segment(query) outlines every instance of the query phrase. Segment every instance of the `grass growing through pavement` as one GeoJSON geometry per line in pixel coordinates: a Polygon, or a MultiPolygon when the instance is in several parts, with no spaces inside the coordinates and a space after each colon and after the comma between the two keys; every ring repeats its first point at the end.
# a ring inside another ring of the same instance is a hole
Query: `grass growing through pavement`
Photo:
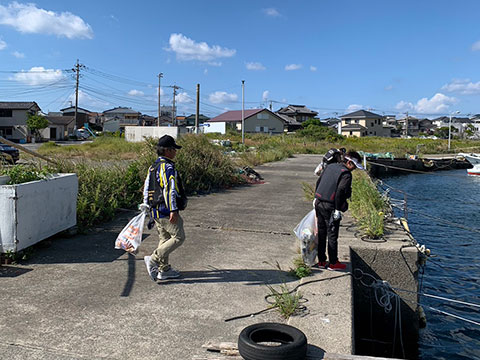
{"type": "Polygon", "coordinates": [[[289,273],[290,274],[300,279],[307,276],[311,275],[312,271],[310,267],[306,264],[301,256],[297,256],[299,257],[294,258],[293,262],[294,268],[290,268],[289,273]]]}
{"type": "Polygon", "coordinates": [[[273,298],[273,302],[271,302],[270,308],[276,308],[282,316],[286,319],[293,315],[297,314],[301,309],[301,300],[303,297],[303,295],[294,291],[293,292],[289,290],[286,284],[281,285],[279,290],[276,290],[272,285],[266,285],[270,292],[267,296],[269,298],[273,298]]]}

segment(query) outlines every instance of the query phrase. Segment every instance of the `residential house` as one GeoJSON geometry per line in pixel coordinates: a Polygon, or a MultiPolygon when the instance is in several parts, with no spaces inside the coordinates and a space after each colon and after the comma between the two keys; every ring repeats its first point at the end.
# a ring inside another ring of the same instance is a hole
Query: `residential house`
{"type": "MultiPolygon", "coordinates": [[[[280,116],[267,109],[250,109],[248,110],[244,110],[245,133],[258,133],[279,134],[284,132],[285,122],[280,116]]],[[[207,121],[206,123],[217,123],[224,122],[230,127],[239,131],[242,131],[242,110],[235,110],[233,111],[228,111],[207,121]]]]}
{"type": "Polygon", "coordinates": [[[467,118],[459,117],[442,116],[432,120],[432,123],[438,128],[443,127],[447,127],[451,126],[453,130],[454,127],[456,129],[451,131],[453,132],[451,133],[463,134],[465,130],[468,125],[473,123],[471,119],[467,118]]]}
{"type": "Polygon", "coordinates": [[[329,117],[331,118],[328,118],[320,120],[322,124],[335,131],[338,133],[339,123],[341,123],[341,121],[339,118],[333,117],[329,117]]]}
{"type": "MultiPolygon", "coordinates": [[[[89,123],[90,115],[90,111],[83,108],[77,107],[77,114],[76,123],[75,125],[77,129],[83,128],[85,123],[89,123]]],[[[75,116],[75,109],[74,105],[63,109],[60,109],[60,111],[63,115],[64,116],[75,116]]]]}
{"type": "Polygon", "coordinates": [[[350,137],[357,136],[355,137],[372,136],[390,136],[390,132],[386,127],[384,130],[383,121],[383,116],[364,110],[359,110],[340,117],[341,121],[341,133],[343,136],[350,137]]]}
{"type": "Polygon", "coordinates": [[[304,105],[289,105],[276,111],[277,115],[284,115],[295,119],[296,122],[301,123],[310,119],[315,118],[318,114],[318,112],[310,110],[304,105]]]}
{"type": "Polygon", "coordinates": [[[140,117],[140,122],[142,126],[156,126],[157,124],[157,118],[149,115],[143,114],[140,117]]]}
{"type": "Polygon", "coordinates": [[[420,119],[418,123],[419,131],[421,133],[429,135],[433,135],[434,131],[436,127],[433,123],[432,120],[428,119],[424,118],[426,119],[420,119]]]}
{"type": "Polygon", "coordinates": [[[0,136],[4,137],[9,140],[17,142],[25,142],[30,141],[31,133],[27,126],[27,120],[29,115],[34,115],[42,111],[36,102],[0,102],[0,136]]]}
{"type": "Polygon", "coordinates": [[[397,120],[397,124],[399,125],[402,135],[407,136],[417,137],[418,136],[420,131],[419,128],[419,119],[409,116],[407,122],[407,118],[402,118],[397,120]]]}
{"type": "Polygon", "coordinates": [[[68,139],[69,136],[74,135],[75,127],[75,116],[65,116],[60,113],[53,113],[51,112],[45,116],[49,123],[49,126],[45,129],[41,131],[41,135],[43,139],[57,140],[61,140],[68,139]]]}
{"type": "MultiPolygon", "coordinates": [[[[196,116],[195,114],[191,114],[185,118],[185,122],[186,126],[195,126],[195,122],[196,116]]],[[[199,120],[198,118],[199,124],[199,125],[204,123],[210,119],[210,118],[202,114],[199,114],[199,120]]]]}
{"type": "Polygon", "coordinates": [[[299,122],[293,117],[288,116],[283,114],[276,113],[276,115],[283,119],[284,123],[285,121],[286,127],[288,132],[293,132],[297,130],[302,128],[302,124],[299,122]]]}
{"type": "Polygon", "coordinates": [[[115,107],[117,108],[110,109],[103,112],[105,118],[104,127],[104,131],[114,132],[119,131],[124,131],[125,126],[136,126],[140,125],[140,119],[141,113],[131,109],[127,107],[115,107]]]}

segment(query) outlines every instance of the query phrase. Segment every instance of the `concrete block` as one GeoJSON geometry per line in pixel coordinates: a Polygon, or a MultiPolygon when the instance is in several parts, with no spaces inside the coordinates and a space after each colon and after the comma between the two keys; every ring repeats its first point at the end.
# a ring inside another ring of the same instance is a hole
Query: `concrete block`
{"type": "Polygon", "coordinates": [[[0,252],[4,253],[8,251],[17,252],[66,229],[76,225],[76,210],[78,187],[77,174],[55,174],[52,178],[15,185],[0,185],[0,252]]]}

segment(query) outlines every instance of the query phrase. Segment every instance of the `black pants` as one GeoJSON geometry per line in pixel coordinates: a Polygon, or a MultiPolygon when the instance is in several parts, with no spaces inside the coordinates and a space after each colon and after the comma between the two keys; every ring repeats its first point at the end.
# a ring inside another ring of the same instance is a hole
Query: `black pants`
{"type": "Polygon", "coordinates": [[[338,260],[338,237],[340,224],[340,220],[333,221],[332,217],[334,210],[333,205],[329,203],[316,200],[315,206],[315,210],[317,218],[318,236],[318,256],[319,262],[325,262],[327,259],[326,254],[327,236],[328,238],[328,259],[331,264],[335,264],[338,260]]]}

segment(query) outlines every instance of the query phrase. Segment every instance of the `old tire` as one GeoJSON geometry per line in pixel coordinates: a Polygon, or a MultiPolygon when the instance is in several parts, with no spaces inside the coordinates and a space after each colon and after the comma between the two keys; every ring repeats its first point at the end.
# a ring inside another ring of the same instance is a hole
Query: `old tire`
{"type": "Polygon", "coordinates": [[[241,331],[238,340],[238,349],[242,357],[246,360],[305,360],[307,349],[307,340],[305,334],[298,329],[288,325],[277,323],[259,323],[247,327],[241,331]],[[263,344],[261,343],[278,343],[279,345],[275,346],[263,344]]]}

